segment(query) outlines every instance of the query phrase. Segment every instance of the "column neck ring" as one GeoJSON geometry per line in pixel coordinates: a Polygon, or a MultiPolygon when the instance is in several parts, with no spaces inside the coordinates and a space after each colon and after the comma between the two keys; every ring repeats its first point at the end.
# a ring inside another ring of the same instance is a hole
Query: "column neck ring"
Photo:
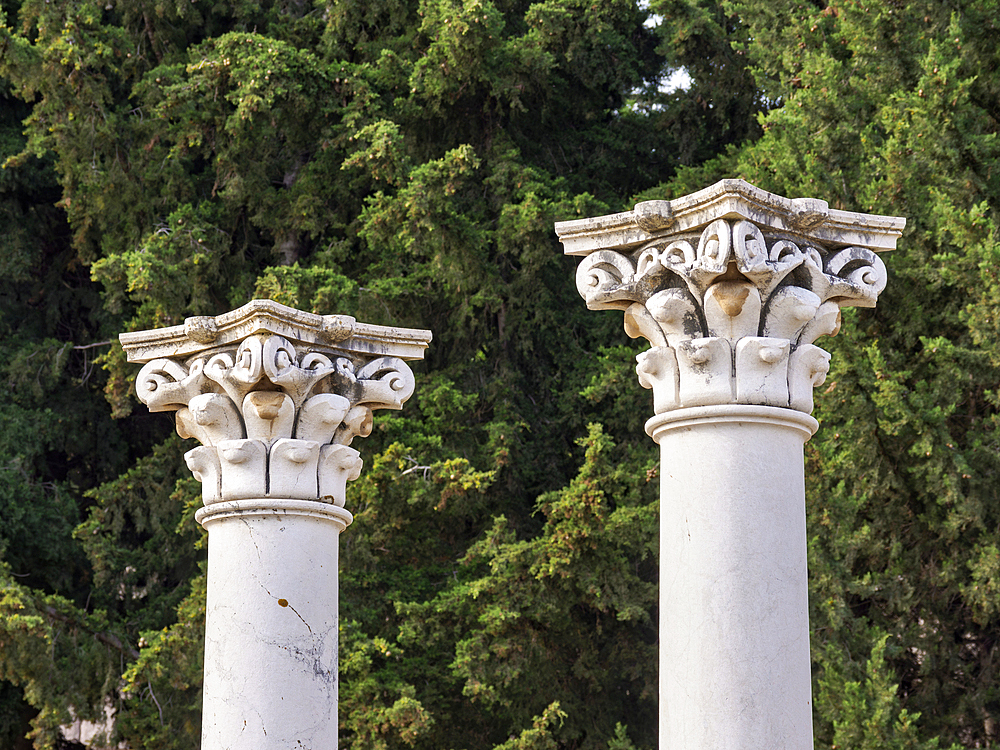
{"type": "Polygon", "coordinates": [[[656,415],[648,420],[645,425],[646,432],[658,443],[663,435],[670,430],[689,428],[702,425],[728,423],[763,424],[798,430],[802,433],[803,443],[809,440],[819,427],[818,421],[810,415],[790,408],[757,405],[735,404],[720,404],[676,409],[656,415]]]}
{"type": "Polygon", "coordinates": [[[206,530],[210,524],[230,519],[275,516],[292,516],[309,517],[333,523],[341,533],[353,522],[353,515],[344,508],[331,503],[309,500],[262,498],[218,502],[203,506],[195,513],[195,518],[206,530]]]}

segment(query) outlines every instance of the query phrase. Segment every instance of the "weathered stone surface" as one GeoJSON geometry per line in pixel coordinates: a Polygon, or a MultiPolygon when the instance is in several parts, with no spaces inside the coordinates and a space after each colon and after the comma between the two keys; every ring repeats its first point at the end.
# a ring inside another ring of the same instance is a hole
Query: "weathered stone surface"
{"type": "Polygon", "coordinates": [[[339,534],[354,520],[345,506],[347,481],[359,478],[363,463],[351,440],[371,433],[373,409],[399,409],[414,391],[414,378],[404,360],[420,357],[431,337],[429,332],[364,325],[346,316],[317,316],[265,301],[254,301],[238,310],[215,317],[190,318],[182,326],[121,336],[129,360],[145,363],[136,380],[137,393],[152,411],[175,411],[177,432],[202,442],[185,455],[187,465],[202,484],[203,506],[195,516],[209,533],[202,750],[298,748],[337,750],[338,575],[339,534]]]}
{"type": "Polygon", "coordinates": [[[648,376],[649,362],[640,365],[640,383],[653,389],[656,414],[675,408],[731,402],[801,409],[812,403],[801,391],[802,383],[815,381],[812,357],[796,356],[797,350],[839,330],[839,310],[846,306],[873,307],[886,282],[886,268],[875,252],[894,247],[905,223],[903,219],[830,210],[823,200],[788,199],[768,193],[739,180],[725,180],[698,193],[671,201],[652,201],[637,205],[633,212],[555,224],[567,253],[585,256],[577,271],[577,287],[591,310],[619,309],[625,313],[625,330],[630,336],[647,338],[653,346],[675,350],[680,382],[648,376]],[[769,339],[771,344],[742,344],[743,339],[769,339]],[[668,393],[656,395],[656,388],[666,388],[668,393]]]}
{"type": "Polygon", "coordinates": [[[307,748],[336,750],[338,743],[338,571],[340,534],[351,521],[351,514],[339,506],[314,501],[267,499],[215,503],[202,508],[197,515],[209,534],[204,683],[201,750],[273,750],[277,748],[307,748]]]}
{"type": "Polygon", "coordinates": [[[431,338],[430,332],[365,325],[346,317],[313,315],[260,299],[226,315],[188,319],[183,326],[121,335],[121,340],[130,360],[145,363],[136,380],[137,395],[153,411],[177,411],[177,430],[182,437],[194,437],[203,444],[188,454],[188,462],[196,476],[208,483],[203,492],[205,503],[264,497],[321,500],[343,506],[345,477],[356,478],[359,453],[348,446],[355,436],[370,434],[373,408],[399,409],[413,392],[414,378],[404,360],[420,357],[431,338]],[[337,461],[319,460],[323,447],[340,444],[337,461]],[[352,467],[345,475],[342,464],[352,467]]]}
{"type": "Polygon", "coordinates": [[[804,487],[802,447],[815,428],[815,419],[796,410],[737,404],[671,410],[654,418],[653,437],[661,449],[659,660],[660,748],[692,750],[813,750],[804,487]]]}
{"type": "Polygon", "coordinates": [[[645,426],[660,448],[659,750],[812,750],[803,446],[819,425],[811,416],[814,389],[827,375],[830,355],[812,343],[820,336],[837,334],[842,306],[873,306],[886,283],[886,270],[875,251],[893,248],[905,222],[901,219],[831,210],[825,201],[774,196],[739,180],[725,180],[705,190],[675,200],[642,202],[631,212],[555,224],[567,254],[584,256],[577,272],[577,288],[591,310],[623,310],[626,334],[647,339],[653,346],[637,356],[638,383],[653,391],[653,416],[645,426]]]}

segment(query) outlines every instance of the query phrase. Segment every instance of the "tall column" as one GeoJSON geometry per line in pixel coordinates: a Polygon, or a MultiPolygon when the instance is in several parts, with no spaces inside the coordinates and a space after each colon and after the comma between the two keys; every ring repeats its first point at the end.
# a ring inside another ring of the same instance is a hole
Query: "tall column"
{"type": "Polygon", "coordinates": [[[403,360],[421,358],[431,332],[364,325],[349,317],[312,315],[262,299],[219,317],[188,318],[182,326],[121,335],[129,361],[145,363],[136,380],[137,395],[153,411],[176,411],[177,433],[202,442],[184,455],[188,466],[201,483],[204,505],[195,516],[208,532],[208,570],[202,750],[337,749],[338,570],[338,535],[354,520],[345,507],[346,482],[358,478],[363,464],[351,441],[370,434],[373,408],[399,409],[414,391],[413,375],[403,360]]]}
{"type": "Polygon", "coordinates": [[[636,358],[639,383],[653,392],[653,413],[645,428],[661,449],[659,696],[659,750],[813,750],[812,731],[803,458],[803,445],[819,427],[812,415],[814,387],[823,383],[831,356],[813,342],[838,331],[842,306],[873,306],[886,283],[886,269],[875,252],[894,248],[906,220],[832,210],[820,199],[786,199],[758,189],[741,180],[727,180],[677,200],[640,203],[630,212],[555,224],[567,254],[583,256],[576,283],[590,310],[623,310],[627,334],[648,339],[653,347],[636,358]]]}

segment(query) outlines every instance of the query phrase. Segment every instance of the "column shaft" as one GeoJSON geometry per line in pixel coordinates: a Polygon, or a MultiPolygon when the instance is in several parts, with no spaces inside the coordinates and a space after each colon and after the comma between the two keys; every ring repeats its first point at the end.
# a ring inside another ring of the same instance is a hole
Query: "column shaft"
{"type": "Polygon", "coordinates": [[[202,750],[262,750],[302,748],[313,750],[337,750],[338,640],[338,546],[340,532],[351,522],[351,513],[327,503],[267,499],[219,503],[200,510],[198,517],[209,533],[208,580],[202,750]]]}
{"type": "Polygon", "coordinates": [[[767,407],[728,405],[677,410],[654,418],[646,426],[661,448],[660,576],[660,750],[812,750],[812,730],[803,461],[803,445],[815,429],[816,421],[802,413],[767,407]]]}

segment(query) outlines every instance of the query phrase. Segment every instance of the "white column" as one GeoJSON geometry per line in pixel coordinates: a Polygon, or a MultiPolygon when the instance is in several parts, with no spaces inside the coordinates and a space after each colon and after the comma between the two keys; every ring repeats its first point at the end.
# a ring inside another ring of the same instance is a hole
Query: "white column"
{"type": "Polygon", "coordinates": [[[650,419],[649,429],[661,449],[660,586],[660,698],[663,748],[811,748],[810,661],[809,647],[804,490],[802,448],[817,426],[814,419],[801,413],[772,407],[734,405],[682,409],[650,419]]]}
{"type": "Polygon", "coordinates": [[[202,748],[337,748],[338,574],[338,536],[353,519],[345,509],[323,503],[298,500],[222,502],[202,509],[197,518],[209,532],[208,580],[202,748]]]}
{"type": "Polygon", "coordinates": [[[671,201],[639,203],[632,212],[556,224],[567,253],[586,256],[577,273],[577,287],[591,309],[622,309],[628,335],[646,337],[653,347],[638,356],[639,383],[653,391],[654,414],[645,427],[661,448],[659,750],[812,750],[811,675],[809,644],[803,446],[819,426],[812,416],[812,390],[825,379],[830,356],[812,343],[820,336],[836,334],[843,305],[873,306],[886,281],[885,267],[874,252],[893,248],[905,222],[901,219],[830,210],[825,202],[813,199],[790,200],[764,192],[740,180],[726,180],[698,193],[671,201]]]}
{"type": "Polygon", "coordinates": [[[339,535],[353,520],[345,507],[346,483],[360,476],[361,456],[349,445],[355,437],[369,435],[373,408],[400,408],[413,392],[413,376],[403,360],[419,358],[430,340],[430,332],[363,325],[348,317],[312,315],[267,301],[257,301],[215,318],[193,318],[176,327],[121,335],[129,360],[146,363],[136,380],[137,395],[154,411],[175,411],[178,434],[201,441],[184,458],[201,485],[204,505],[195,516],[208,532],[208,572],[202,750],[337,749],[338,566],[339,535]]]}

